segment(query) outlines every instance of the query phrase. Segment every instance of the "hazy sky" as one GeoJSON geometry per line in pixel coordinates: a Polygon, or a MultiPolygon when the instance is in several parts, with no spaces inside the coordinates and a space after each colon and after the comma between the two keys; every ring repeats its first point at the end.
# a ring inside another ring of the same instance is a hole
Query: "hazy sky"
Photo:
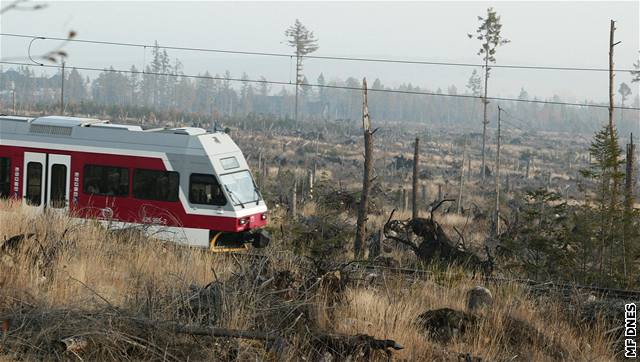
{"type": "MultiPolygon", "coordinates": [[[[284,30],[298,18],[319,37],[320,48],[314,55],[370,57],[479,63],[478,41],[466,38],[478,25],[477,16],[485,14],[487,7],[494,7],[503,20],[503,36],[513,41],[498,50],[497,64],[593,67],[608,68],[609,19],[617,20],[616,40],[623,41],[615,49],[616,68],[631,68],[640,51],[640,2],[298,2],[115,2],[107,1],[63,2],[49,1],[46,9],[35,12],[13,11],[2,15],[0,26],[1,32],[63,37],[71,29],[78,31],[78,39],[85,39],[152,44],[156,40],[162,45],[273,52],[291,52],[285,43],[284,30]]],[[[567,100],[581,101],[586,98],[607,101],[607,72],[494,69],[489,85],[492,96],[517,96],[522,86],[533,96],[549,97],[556,93],[567,100]]],[[[366,76],[371,82],[378,76],[386,86],[407,82],[434,90],[454,85],[462,92],[473,68],[350,62],[307,59],[304,72],[313,83],[321,71],[327,79],[366,76]]],[[[194,74],[207,70],[214,74],[229,70],[237,78],[244,71],[257,80],[262,74],[269,80],[288,81],[293,78],[293,66],[287,58],[227,55],[185,51],[169,51],[170,57],[177,57],[184,63],[185,73],[194,74]]],[[[66,48],[70,55],[67,65],[128,68],[134,63],[139,69],[151,56],[138,48],[80,44],[70,44],[66,48]]],[[[0,58],[25,57],[28,40],[0,36],[0,58]]],[[[33,46],[34,54],[55,47],[56,42],[38,41],[33,46]]],[[[630,80],[629,73],[618,73],[616,83],[630,80]]],[[[634,94],[639,94],[637,82],[632,88],[634,94]]]]}

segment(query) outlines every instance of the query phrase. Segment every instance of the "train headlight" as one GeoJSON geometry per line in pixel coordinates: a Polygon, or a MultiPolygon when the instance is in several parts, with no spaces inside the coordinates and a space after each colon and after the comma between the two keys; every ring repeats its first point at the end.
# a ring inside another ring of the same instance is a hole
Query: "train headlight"
{"type": "Polygon", "coordinates": [[[267,213],[262,213],[261,216],[261,220],[267,220],[267,213]]]}
{"type": "Polygon", "coordinates": [[[239,220],[239,224],[242,225],[243,225],[247,224],[248,220],[247,218],[242,218],[239,220]]]}

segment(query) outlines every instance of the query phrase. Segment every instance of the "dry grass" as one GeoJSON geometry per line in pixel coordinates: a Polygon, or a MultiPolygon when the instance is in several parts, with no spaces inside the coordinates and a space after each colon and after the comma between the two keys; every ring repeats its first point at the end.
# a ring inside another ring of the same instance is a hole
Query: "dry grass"
{"type": "MultiPolygon", "coordinates": [[[[23,233],[35,233],[14,251],[0,251],[0,316],[23,312],[26,307],[51,314],[50,326],[44,324],[29,333],[12,330],[0,340],[0,360],[25,359],[77,359],[71,352],[48,352],[41,347],[46,341],[83,332],[109,331],[108,337],[93,337],[93,343],[105,345],[91,354],[78,356],[87,359],[130,359],[141,360],[178,359],[299,360],[310,355],[302,339],[278,355],[266,351],[260,343],[250,341],[215,343],[209,338],[175,338],[165,332],[147,332],[135,351],[117,352],[116,344],[122,342],[123,326],[85,319],[88,312],[117,313],[156,320],[175,320],[193,324],[195,319],[180,314],[192,285],[202,286],[216,280],[231,280],[240,274],[253,272],[257,264],[227,255],[219,255],[162,243],[141,235],[112,233],[94,221],[74,221],[63,215],[53,213],[33,214],[20,205],[3,202],[0,206],[0,237],[6,238],[23,233]],[[54,317],[59,310],[68,310],[67,319],[54,317]],[[15,342],[26,335],[34,340],[15,342]],[[225,354],[231,348],[235,353],[225,354]]],[[[465,291],[481,282],[468,277],[459,269],[435,270],[428,280],[409,281],[397,278],[380,279],[374,284],[350,284],[336,303],[329,302],[326,295],[316,294],[307,302],[312,308],[319,326],[329,331],[353,334],[365,333],[380,338],[394,339],[406,348],[393,356],[401,360],[458,360],[458,353],[468,353],[491,360],[548,360],[543,346],[513,345],[507,344],[502,318],[506,315],[517,317],[531,324],[565,347],[574,361],[612,360],[613,352],[602,335],[602,328],[575,328],[570,326],[564,304],[533,300],[517,284],[488,285],[497,301],[485,321],[471,335],[443,345],[428,339],[415,323],[418,315],[426,310],[445,307],[465,309],[465,291]]],[[[242,287],[222,297],[222,312],[216,325],[229,328],[252,329],[261,328],[258,320],[271,312],[281,325],[295,309],[273,312],[264,301],[258,300],[257,285],[237,284],[242,287]]],[[[266,251],[270,273],[289,270],[296,279],[307,273],[297,258],[284,250],[284,245],[277,242],[266,251]]],[[[466,221],[452,214],[443,221],[449,225],[460,225],[466,221]]],[[[304,214],[313,214],[316,205],[310,204],[303,210],[304,214]]],[[[282,325],[282,329],[294,327],[282,325]]]]}

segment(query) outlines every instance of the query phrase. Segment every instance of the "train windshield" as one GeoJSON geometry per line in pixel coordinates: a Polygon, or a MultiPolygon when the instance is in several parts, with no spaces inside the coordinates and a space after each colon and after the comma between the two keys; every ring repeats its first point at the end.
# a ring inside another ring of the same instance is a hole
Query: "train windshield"
{"type": "Polygon", "coordinates": [[[221,182],[224,186],[231,199],[235,205],[240,205],[244,207],[244,204],[260,200],[260,196],[255,184],[248,170],[222,175],[220,177],[221,182]]]}

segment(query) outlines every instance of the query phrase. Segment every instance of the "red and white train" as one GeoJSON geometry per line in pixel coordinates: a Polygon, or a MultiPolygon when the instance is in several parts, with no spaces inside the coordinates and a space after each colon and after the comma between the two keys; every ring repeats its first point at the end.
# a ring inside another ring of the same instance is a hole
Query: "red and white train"
{"type": "Polygon", "coordinates": [[[48,208],[68,211],[73,217],[98,219],[115,228],[141,224],[157,237],[192,246],[205,247],[215,251],[235,249],[251,242],[256,247],[265,247],[271,240],[264,229],[268,218],[267,207],[255,184],[244,156],[238,147],[226,133],[216,130],[212,132],[194,127],[149,129],[145,130],[138,126],[114,124],[103,120],[54,116],[34,118],[11,116],[0,116],[0,197],[21,199],[28,207],[41,209],[48,208]]]}

